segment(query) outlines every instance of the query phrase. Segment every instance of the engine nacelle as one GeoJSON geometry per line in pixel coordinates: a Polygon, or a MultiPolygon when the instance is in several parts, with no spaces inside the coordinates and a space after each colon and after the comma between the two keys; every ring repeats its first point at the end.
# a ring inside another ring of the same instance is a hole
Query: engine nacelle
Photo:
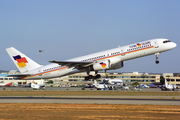
{"type": "Polygon", "coordinates": [[[111,64],[110,68],[109,69],[109,70],[113,70],[121,68],[124,66],[124,62],[122,61],[120,62],[119,62],[115,64],[111,64]]]}
{"type": "Polygon", "coordinates": [[[93,70],[97,71],[101,70],[105,70],[110,68],[110,60],[105,60],[103,61],[98,61],[97,63],[93,64],[92,68],[93,66],[93,70]]]}
{"type": "Polygon", "coordinates": [[[95,71],[106,70],[113,70],[121,68],[124,66],[124,62],[119,60],[120,59],[115,60],[117,59],[109,60],[110,59],[107,60],[99,61],[91,66],[92,68],[90,69],[95,71]]]}

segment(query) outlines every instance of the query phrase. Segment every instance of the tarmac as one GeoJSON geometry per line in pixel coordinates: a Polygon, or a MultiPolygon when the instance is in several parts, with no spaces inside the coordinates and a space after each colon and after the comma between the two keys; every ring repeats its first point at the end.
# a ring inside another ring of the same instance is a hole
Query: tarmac
{"type": "Polygon", "coordinates": [[[58,103],[83,104],[127,104],[146,105],[180,105],[180,96],[175,96],[174,98],[167,96],[129,96],[22,96],[15,96],[17,97],[11,96],[12,97],[7,96],[0,97],[0,103],[58,103]]]}
{"type": "MultiPolygon", "coordinates": [[[[80,95],[82,96],[1,96],[0,99],[0,103],[54,103],[81,104],[127,104],[146,105],[180,105],[180,96],[137,96],[109,96],[111,95],[105,96],[86,96],[80,95]]],[[[46,87],[46,90],[49,91],[60,91],[58,90],[65,91],[80,91],[83,89],[80,87],[46,87]]],[[[28,87],[0,87],[0,90],[4,90],[4,89],[8,90],[21,91],[32,90],[32,88],[28,87]]],[[[161,91],[161,89],[159,88],[150,88],[146,89],[143,89],[143,91],[161,91]]],[[[96,90],[97,89],[90,88],[86,88],[84,89],[88,91],[92,90],[96,90]]],[[[180,91],[178,88],[178,92],[180,91]]]]}
{"type": "MultiPolygon", "coordinates": [[[[81,91],[83,87],[46,87],[45,90],[50,91],[58,91],[56,90],[65,91],[67,90],[72,91],[81,91]]],[[[20,86],[21,87],[17,86],[19,87],[0,87],[0,90],[5,90],[3,89],[10,90],[14,90],[25,91],[28,90],[26,91],[30,90],[34,90],[30,87],[26,87],[20,86]]],[[[159,88],[143,88],[142,91],[153,91],[151,92],[160,91],[162,90],[159,88]]],[[[95,88],[85,88],[86,92],[87,91],[97,90],[95,88]]],[[[180,89],[175,90],[178,91],[180,92],[180,89]]],[[[120,91],[123,91],[121,90],[117,89],[120,91]]],[[[127,90],[130,91],[132,90],[127,90]]]]}

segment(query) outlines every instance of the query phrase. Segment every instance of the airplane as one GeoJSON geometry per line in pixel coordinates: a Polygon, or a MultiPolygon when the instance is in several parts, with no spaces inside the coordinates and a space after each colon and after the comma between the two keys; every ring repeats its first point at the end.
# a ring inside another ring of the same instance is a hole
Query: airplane
{"type": "Polygon", "coordinates": [[[45,85],[38,84],[33,81],[31,83],[31,88],[33,88],[33,90],[37,90],[42,89],[44,90],[45,89],[45,85]]]}
{"type": "MultiPolygon", "coordinates": [[[[109,84],[108,82],[108,85],[106,81],[105,81],[101,83],[97,84],[97,82],[95,79],[94,82],[93,86],[96,88],[98,89],[96,90],[108,90],[109,89],[110,90],[117,89],[118,85],[117,87],[118,84],[114,84],[114,83],[109,84]]],[[[123,90],[127,90],[130,88],[127,86],[125,86],[125,83],[124,85],[122,80],[119,80],[117,78],[116,81],[117,83],[117,80],[118,80],[118,83],[120,81],[121,86],[122,85],[121,87],[125,89],[123,90]]],[[[107,78],[107,80],[108,80],[108,79],[107,78]]]]}
{"type": "Polygon", "coordinates": [[[102,80],[104,81],[100,84],[108,83],[106,84],[123,84],[123,80],[119,79],[113,79],[107,78],[102,80]]]}
{"type": "Polygon", "coordinates": [[[4,86],[8,86],[8,87],[12,86],[12,83],[0,83],[0,87],[4,86]]]}
{"type": "Polygon", "coordinates": [[[44,79],[55,78],[65,76],[76,73],[85,72],[87,73],[85,80],[100,78],[101,76],[98,72],[98,71],[107,70],[113,70],[121,68],[124,66],[124,61],[131,60],[137,58],[155,54],[156,60],[155,64],[159,64],[158,58],[159,54],[166,51],[170,50],[176,47],[176,43],[172,42],[168,39],[158,38],[159,39],[154,39],[141,42],[139,42],[125,46],[120,47],[100,52],[75,58],[63,61],[54,61],[56,60],[48,61],[52,63],[51,64],[45,65],[41,65],[37,63],[28,57],[24,54],[12,47],[6,49],[10,57],[13,61],[14,63],[21,73],[21,74],[10,75],[8,76],[13,77],[16,79],[30,79],[28,80],[37,79],[44,79]],[[95,71],[95,76],[91,75],[90,76],[90,71],[95,71]]]}
{"type": "Polygon", "coordinates": [[[96,88],[98,89],[96,90],[104,90],[108,88],[108,85],[102,84],[97,84],[97,81],[95,79],[94,82],[93,86],[96,88]]]}
{"type": "Polygon", "coordinates": [[[163,90],[169,91],[173,90],[174,92],[176,90],[176,86],[174,85],[168,85],[166,78],[165,81],[165,86],[160,88],[162,89],[160,90],[165,91],[163,90]]]}

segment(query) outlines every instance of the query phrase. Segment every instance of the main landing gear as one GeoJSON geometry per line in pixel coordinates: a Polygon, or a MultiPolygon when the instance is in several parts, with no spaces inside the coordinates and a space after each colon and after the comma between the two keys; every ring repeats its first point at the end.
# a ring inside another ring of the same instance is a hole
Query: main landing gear
{"type": "Polygon", "coordinates": [[[101,75],[100,74],[96,74],[95,76],[90,75],[85,77],[85,80],[88,80],[101,78],[101,75]]]}
{"type": "Polygon", "coordinates": [[[161,53],[155,53],[156,60],[155,63],[158,64],[159,64],[159,63],[158,57],[159,59],[158,55],[161,53]]]}
{"type": "MultiPolygon", "coordinates": [[[[96,71],[95,73],[95,76],[89,75],[85,77],[85,80],[92,80],[96,79],[101,78],[101,75],[99,73],[98,75],[96,71]]],[[[105,72],[105,77],[108,78],[107,71],[106,69],[105,72]]]]}

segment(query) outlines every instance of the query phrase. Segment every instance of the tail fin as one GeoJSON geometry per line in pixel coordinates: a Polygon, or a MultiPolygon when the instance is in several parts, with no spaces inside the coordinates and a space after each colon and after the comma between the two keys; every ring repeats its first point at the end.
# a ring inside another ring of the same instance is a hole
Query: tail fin
{"type": "Polygon", "coordinates": [[[94,79],[94,84],[97,85],[97,81],[95,80],[94,79]]]}
{"type": "Polygon", "coordinates": [[[35,84],[35,82],[33,81],[31,81],[31,86],[32,88],[35,84]]]}
{"type": "Polygon", "coordinates": [[[166,78],[165,81],[165,87],[169,86],[168,85],[166,78]]]}
{"type": "Polygon", "coordinates": [[[40,87],[40,85],[36,84],[33,80],[31,83],[31,88],[35,89],[39,89],[40,87]]]}
{"type": "Polygon", "coordinates": [[[30,71],[28,70],[31,70],[39,67],[42,66],[32,60],[28,57],[14,48],[12,47],[8,48],[6,50],[16,66],[22,74],[23,73],[30,71]]]}

